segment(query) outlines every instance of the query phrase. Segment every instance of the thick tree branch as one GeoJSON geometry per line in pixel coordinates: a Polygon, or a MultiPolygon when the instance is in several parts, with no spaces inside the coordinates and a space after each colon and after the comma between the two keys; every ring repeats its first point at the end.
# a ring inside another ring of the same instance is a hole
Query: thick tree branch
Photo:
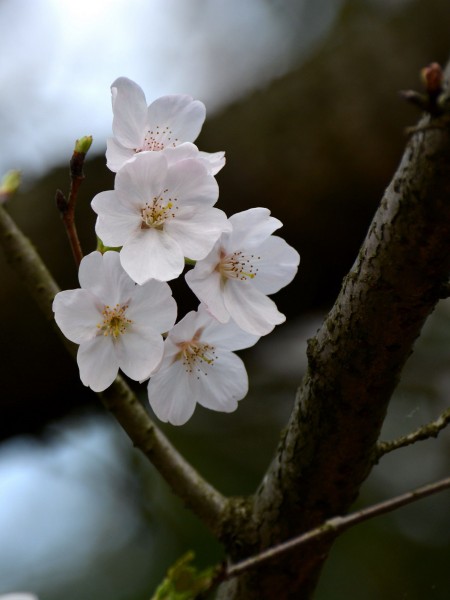
{"type": "Polygon", "coordinates": [[[410,446],[418,441],[422,441],[432,437],[436,438],[439,434],[450,422],[450,408],[445,411],[434,421],[420,427],[415,431],[391,441],[382,441],[377,444],[376,449],[376,456],[377,460],[386,454],[403,447],[410,446]]]}
{"type": "MultiPolygon", "coordinates": [[[[173,490],[210,529],[215,535],[219,534],[229,513],[229,501],[225,498],[197,473],[189,463],[181,456],[157,427],[124,380],[119,375],[110,388],[98,395],[105,407],[112,413],[129,436],[133,443],[149,459],[162,475],[173,490]]],[[[4,208],[0,204],[0,241],[8,261],[26,287],[47,319],[53,322],[52,301],[59,289],[34,247],[22,233],[4,208]]],[[[62,339],[73,356],[76,354],[76,347],[65,339],[61,334],[62,339]]]]}
{"type": "MultiPolygon", "coordinates": [[[[354,265],[346,277],[336,302],[316,336],[310,340],[308,349],[309,369],[298,392],[293,412],[274,459],[255,497],[251,520],[238,537],[224,540],[234,560],[240,560],[309,530],[335,515],[345,514],[357,496],[360,487],[375,462],[377,441],[391,395],[397,384],[403,367],[426,318],[434,309],[450,272],[450,132],[446,115],[431,120],[427,115],[419,124],[419,130],[410,138],[398,169],[387,189],[354,265]]],[[[307,557],[293,550],[288,559],[277,560],[223,585],[218,598],[236,599],[309,598],[314,590],[320,570],[333,541],[329,538],[310,545],[307,557]]]]}

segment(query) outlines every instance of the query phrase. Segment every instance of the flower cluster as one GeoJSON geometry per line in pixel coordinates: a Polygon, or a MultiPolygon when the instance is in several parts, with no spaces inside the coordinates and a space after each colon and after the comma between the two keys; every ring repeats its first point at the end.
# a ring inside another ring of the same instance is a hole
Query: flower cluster
{"type": "Polygon", "coordinates": [[[80,289],[59,292],[54,301],[55,320],[67,338],[79,345],[77,358],[82,382],[99,393],[111,385],[119,369],[136,381],[147,381],[150,405],[161,420],[177,425],[184,424],[192,415],[197,403],[215,411],[232,412],[248,390],[248,379],[244,364],[234,351],[250,347],[286,319],[268,296],[290,283],[297,271],[300,255],[282,239],[272,233],[283,225],[264,208],[255,208],[235,214],[228,219],[224,212],[215,207],[219,193],[215,175],[225,165],[224,152],[203,153],[194,144],[205,118],[205,105],[185,95],[163,96],[148,106],[142,89],[128,78],[120,77],[112,85],[113,135],[107,142],[107,166],[116,173],[114,190],[101,192],[91,202],[97,215],[96,228],[103,252],[95,251],[82,259],[79,272],[80,289]],[[177,309],[168,282],[182,275],[186,262],[196,264],[184,277],[200,302],[199,308],[175,324],[177,309]]]}

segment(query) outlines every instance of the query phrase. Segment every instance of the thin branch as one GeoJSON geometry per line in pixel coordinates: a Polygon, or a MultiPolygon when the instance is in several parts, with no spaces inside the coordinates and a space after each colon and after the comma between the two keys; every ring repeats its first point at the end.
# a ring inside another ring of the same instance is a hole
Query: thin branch
{"type": "MultiPolygon", "coordinates": [[[[212,532],[217,534],[222,526],[230,502],[197,473],[193,468],[177,451],[153,422],[147,412],[120,375],[111,386],[99,396],[105,407],[113,413],[134,444],[155,466],[173,490],[198,517],[209,527],[212,532]]],[[[0,205],[0,243],[3,247],[7,259],[47,319],[53,322],[52,302],[59,288],[32,244],[23,234],[8,213],[0,205]]],[[[65,339],[57,329],[72,355],[76,355],[76,346],[65,339]]]]}
{"type": "Polygon", "coordinates": [[[236,577],[249,570],[286,552],[327,536],[336,537],[336,535],[360,523],[377,516],[391,512],[401,507],[450,488],[450,476],[437,482],[429,484],[390,499],[360,510],[344,517],[338,516],[328,520],[318,527],[286,542],[273,547],[257,555],[230,566],[219,575],[219,580],[216,585],[222,581],[236,577]]]}
{"type": "Polygon", "coordinates": [[[92,136],[86,136],[76,141],[76,143],[74,151],[70,161],[70,177],[71,185],[68,201],[62,191],[58,189],[55,196],[56,204],[61,216],[70,244],[76,265],[78,266],[83,258],[83,254],[76,227],[75,220],[75,210],[78,192],[80,186],[85,177],[83,172],[83,168],[86,154],[89,149],[92,142],[92,136]]]}
{"type": "Polygon", "coordinates": [[[391,441],[383,441],[378,443],[376,449],[376,458],[378,459],[386,454],[398,449],[432,437],[436,438],[439,434],[450,422],[450,408],[445,411],[434,421],[420,427],[415,431],[391,441]]]}

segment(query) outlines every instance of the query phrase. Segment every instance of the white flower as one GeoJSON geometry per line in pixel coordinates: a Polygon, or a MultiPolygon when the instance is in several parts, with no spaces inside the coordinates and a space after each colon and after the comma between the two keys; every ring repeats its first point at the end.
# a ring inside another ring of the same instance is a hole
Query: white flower
{"type": "Polygon", "coordinates": [[[240,358],[231,351],[253,346],[259,338],[243,331],[232,322],[225,325],[220,323],[200,306],[198,312],[191,311],[170,331],[165,343],[164,358],[157,372],[151,377],[148,387],[150,405],[159,419],[177,426],[186,423],[193,414],[196,403],[215,411],[232,412],[237,408],[237,402],[246,395],[248,390],[248,378],[244,364],[240,358]]]}
{"type": "Polygon", "coordinates": [[[104,244],[111,247],[123,246],[120,255],[121,264],[130,277],[140,285],[152,278],[167,282],[179,276],[184,268],[184,257],[199,261],[207,255],[223,231],[229,228],[225,212],[212,207],[218,198],[218,188],[216,180],[207,171],[202,163],[191,158],[169,165],[165,156],[160,153],[142,153],[125,165],[116,175],[115,190],[102,192],[93,199],[92,206],[98,217],[96,224],[96,232],[104,244]]]}
{"type": "Polygon", "coordinates": [[[266,296],[274,293],[291,282],[297,271],[300,258],[298,253],[281,238],[270,234],[282,226],[281,222],[270,216],[270,210],[263,208],[255,208],[232,215],[229,220],[233,231],[224,233],[206,258],[198,262],[192,270],[186,274],[186,281],[195,294],[206,306],[209,312],[222,323],[226,323],[231,318],[245,331],[259,336],[267,334],[277,325],[285,321],[285,316],[279,312],[274,302],[266,296]]]}
{"type": "Polygon", "coordinates": [[[171,154],[171,161],[186,157],[186,151],[190,156],[202,160],[213,176],[225,165],[224,152],[210,153],[200,152],[193,142],[199,134],[205,118],[206,111],[203,103],[186,95],[171,95],[160,97],[148,106],[143,91],[136,83],[125,77],[120,77],[114,81],[111,87],[113,115],[113,131],[114,137],[107,140],[107,165],[112,171],[116,172],[137,153],[145,151],[160,151],[171,154]]]}
{"type": "Polygon", "coordinates": [[[163,355],[163,340],[161,334],[169,330],[175,322],[177,309],[168,284],[153,280],[143,286],[137,286],[128,276],[121,267],[118,253],[113,251],[104,253],[94,252],[84,257],[80,264],[79,275],[81,289],[63,291],[57,294],[53,303],[56,322],[66,337],[79,345],[77,359],[82,383],[98,393],[109,387],[117,375],[119,368],[132,379],[141,381],[147,379],[160,363],[163,355]]]}

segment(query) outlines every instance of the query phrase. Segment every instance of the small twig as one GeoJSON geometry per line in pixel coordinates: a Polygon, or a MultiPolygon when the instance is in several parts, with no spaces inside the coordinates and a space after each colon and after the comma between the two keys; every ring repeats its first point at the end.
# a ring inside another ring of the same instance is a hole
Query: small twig
{"type": "Polygon", "coordinates": [[[293,549],[328,536],[334,537],[353,526],[377,516],[388,513],[408,504],[450,488],[450,476],[437,482],[426,485],[406,493],[363,509],[346,516],[337,516],[326,521],[320,526],[295,538],[264,551],[259,554],[232,565],[219,568],[214,583],[214,587],[224,581],[238,576],[245,572],[277,557],[293,549]]]}
{"type": "MultiPolygon", "coordinates": [[[[135,446],[152,462],[173,490],[209,528],[216,535],[223,524],[223,520],[230,501],[222,495],[204,479],[194,469],[172,445],[151,419],[148,413],[122,378],[118,376],[112,385],[99,396],[105,407],[114,414],[117,420],[126,432],[135,446]]],[[[54,322],[52,307],[53,298],[60,290],[33,245],[22,233],[5,209],[0,204],[0,244],[3,248],[8,262],[16,272],[47,319],[54,322]]],[[[66,339],[58,329],[61,339],[74,357],[77,347],[66,339]]]]}
{"type": "Polygon", "coordinates": [[[85,177],[83,171],[84,160],[92,142],[92,136],[86,136],[76,141],[75,148],[70,163],[70,175],[71,185],[68,201],[62,191],[58,189],[55,196],[56,204],[65,227],[76,265],[78,266],[83,258],[83,254],[76,227],[75,220],[75,210],[78,192],[80,186],[85,177]]]}
{"type": "Polygon", "coordinates": [[[377,444],[376,457],[378,459],[388,453],[398,449],[432,437],[436,438],[441,431],[450,423],[450,408],[445,411],[434,421],[420,427],[415,431],[391,441],[382,441],[377,444]]]}

